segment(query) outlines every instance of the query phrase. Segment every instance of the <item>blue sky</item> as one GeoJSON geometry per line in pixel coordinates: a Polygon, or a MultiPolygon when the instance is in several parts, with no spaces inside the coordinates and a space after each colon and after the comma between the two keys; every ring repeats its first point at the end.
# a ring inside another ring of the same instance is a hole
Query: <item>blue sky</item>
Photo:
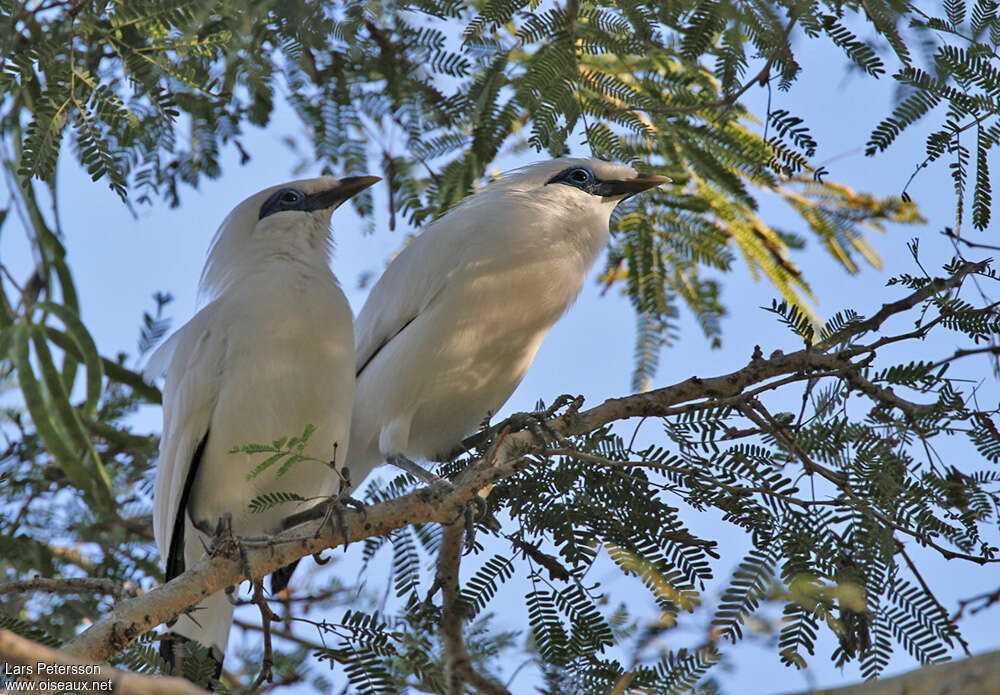
{"type": "MultiPolygon", "coordinates": [[[[249,134],[243,143],[253,159],[241,168],[234,152],[227,152],[221,180],[205,182],[198,191],[183,190],[181,207],[172,211],[159,203],[132,216],[102,182],[92,183],[68,157],[63,158],[59,180],[63,227],[86,321],[104,355],[124,350],[134,354],[138,322],[155,291],[170,291],[176,298],[169,308],[176,328],[193,315],[196,305],[196,287],[207,245],[217,225],[232,206],[256,190],[301,175],[291,171],[300,159],[281,142],[282,135],[298,132],[299,124],[289,112],[280,109],[271,128],[249,134]]],[[[816,162],[828,161],[829,179],[884,195],[898,193],[923,155],[923,129],[903,136],[889,152],[869,159],[861,153],[871,127],[887,112],[894,86],[891,80],[849,77],[841,57],[814,42],[801,56],[806,71],[789,93],[773,92],[772,108],[787,108],[805,117],[820,145],[816,162]]],[[[628,302],[615,290],[601,298],[596,283],[589,283],[577,304],[548,336],[531,371],[500,415],[531,409],[539,397],[549,400],[564,392],[583,393],[589,405],[629,392],[635,320],[628,302]]],[[[795,257],[818,296],[820,313],[827,316],[847,305],[867,314],[899,294],[883,285],[891,274],[917,271],[905,246],[910,238],[920,236],[922,261],[932,274],[952,255],[951,246],[938,232],[953,221],[954,192],[944,162],[925,170],[909,190],[930,223],[923,227],[895,228],[872,239],[886,263],[883,273],[867,267],[855,278],[836,267],[815,244],[795,257]]],[[[767,351],[799,347],[788,331],[760,308],[778,294],[765,282],[754,283],[741,267],[724,278],[724,301],[730,313],[723,321],[724,348],[711,351],[691,317],[684,315],[680,342],[665,350],[654,386],[731,371],[745,364],[755,343],[767,351]]],[[[333,266],[356,313],[367,293],[357,287],[360,274],[380,271],[389,255],[401,245],[406,229],[389,232],[385,220],[385,192],[378,185],[376,233],[363,236],[364,226],[346,206],[334,214],[335,257],[333,266]]],[[[729,692],[749,695],[799,690],[809,685],[832,686],[859,678],[854,668],[839,672],[826,661],[832,643],[821,645],[809,671],[802,673],[780,666],[775,651],[748,646],[735,651],[734,669],[721,677],[729,692]]],[[[916,558],[945,604],[997,586],[995,571],[943,561],[918,550],[916,558]]],[[[747,547],[740,534],[709,516],[689,519],[696,531],[720,541],[724,558],[715,566],[723,581],[747,547]]],[[[15,221],[9,221],[0,238],[0,258],[21,279],[31,271],[28,251],[15,221]]],[[[991,612],[962,624],[974,652],[1000,647],[991,612]]],[[[989,401],[998,395],[985,358],[974,358],[959,365],[962,374],[988,380],[981,393],[989,401]]],[[[765,200],[763,216],[770,223],[802,232],[802,225],[779,205],[765,200]]],[[[514,616],[509,625],[523,624],[521,595],[508,590],[498,598],[497,612],[514,616]]],[[[159,409],[146,408],[135,424],[138,431],[158,430],[159,409]]],[[[764,114],[767,92],[756,87],[746,95],[753,112],[764,114]]],[[[909,670],[913,659],[899,650],[889,670],[909,670]]],[[[949,443],[941,449],[944,456],[965,457],[969,450],[949,443]]],[[[955,347],[945,339],[927,346],[943,356],[955,347]]],[[[533,677],[526,671],[514,683],[515,692],[523,692],[533,677]]],[[[501,161],[502,169],[535,159],[530,155],[501,161]]],[[[700,617],[684,628],[695,635],[707,618],[700,617]]],[[[653,603],[632,599],[632,608],[652,611],[653,603]]],[[[353,563],[349,558],[338,566],[348,579],[353,563]]],[[[586,155],[587,149],[579,144],[573,154],[586,155]]],[[[373,572],[367,582],[378,582],[373,572]]]]}

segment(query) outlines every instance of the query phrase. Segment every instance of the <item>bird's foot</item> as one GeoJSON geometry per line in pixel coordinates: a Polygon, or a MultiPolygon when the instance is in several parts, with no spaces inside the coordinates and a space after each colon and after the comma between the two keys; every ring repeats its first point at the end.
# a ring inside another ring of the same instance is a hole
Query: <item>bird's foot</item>
{"type": "MultiPolygon", "coordinates": [[[[454,485],[449,481],[428,471],[401,454],[387,456],[387,462],[413,475],[431,487],[442,497],[449,495],[455,491],[454,485]]],[[[486,514],[487,508],[486,500],[476,494],[473,499],[463,507],[461,515],[465,527],[464,552],[468,553],[475,549],[476,522],[486,514]]]]}
{"type": "Polygon", "coordinates": [[[229,603],[235,607],[242,605],[242,603],[239,598],[236,589],[238,588],[234,585],[230,585],[223,590],[229,603]]]}
{"type": "Polygon", "coordinates": [[[546,417],[551,417],[561,409],[565,407],[567,410],[564,415],[570,415],[578,412],[583,403],[584,399],[582,395],[563,394],[555,398],[553,404],[545,411],[546,417]]]}
{"type": "MultiPolygon", "coordinates": [[[[349,536],[345,513],[349,506],[366,516],[366,509],[364,503],[350,496],[345,491],[327,500],[325,513],[322,522],[316,532],[317,538],[327,524],[333,522],[334,529],[339,528],[343,536],[345,553],[349,542],[349,536]]],[[[318,557],[314,556],[318,564],[324,564],[325,560],[321,563],[318,557]]]]}
{"type": "Polygon", "coordinates": [[[513,414],[496,427],[496,431],[501,431],[505,428],[509,427],[511,431],[528,430],[540,441],[544,443],[562,440],[562,436],[552,428],[548,421],[552,419],[559,410],[565,407],[566,411],[563,416],[575,414],[583,404],[583,397],[564,394],[557,397],[551,406],[542,410],[539,403],[539,410],[532,412],[523,412],[513,414]]]}
{"type": "Polygon", "coordinates": [[[240,558],[244,576],[252,585],[254,578],[247,549],[234,534],[232,528],[232,515],[227,511],[218,520],[214,533],[206,533],[206,524],[196,522],[195,527],[213,538],[207,551],[211,556],[226,555],[238,553],[240,558]]]}
{"type": "Polygon", "coordinates": [[[576,413],[582,405],[584,397],[565,394],[556,398],[552,405],[544,410],[540,404],[538,411],[531,413],[516,413],[500,423],[490,426],[487,421],[483,425],[483,429],[465,438],[461,443],[449,450],[438,455],[435,460],[452,461],[461,456],[482,448],[507,428],[511,431],[530,430],[542,441],[560,440],[560,438],[547,423],[559,409],[566,407],[567,409],[563,416],[568,416],[576,413]],[[543,432],[548,429],[547,437],[543,432]]]}
{"type": "Polygon", "coordinates": [[[261,662],[261,668],[249,692],[257,692],[265,682],[273,683],[273,670],[274,662],[272,644],[271,623],[277,620],[278,616],[273,612],[265,599],[262,580],[253,582],[253,592],[251,602],[257,606],[261,615],[261,627],[264,637],[264,652],[261,662]]]}
{"type": "Polygon", "coordinates": [[[478,494],[463,508],[464,526],[465,526],[463,554],[468,554],[475,550],[476,522],[486,518],[488,507],[485,499],[478,494]]]}

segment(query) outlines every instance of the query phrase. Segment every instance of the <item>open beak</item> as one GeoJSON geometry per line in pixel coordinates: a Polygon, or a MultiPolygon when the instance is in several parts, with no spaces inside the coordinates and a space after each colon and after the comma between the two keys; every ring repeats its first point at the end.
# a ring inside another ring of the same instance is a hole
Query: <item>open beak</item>
{"type": "Polygon", "coordinates": [[[604,181],[600,183],[596,192],[605,197],[620,197],[625,198],[672,181],[669,177],[650,174],[638,174],[635,178],[623,180],[616,180],[604,181]]]}
{"type": "Polygon", "coordinates": [[[340,179],[337,185],[332,188],[308,196],[306,203],[306,210],[311,211],[326,209],[334,209],[347,200],[380,180],[380,177],[372,176],[355,176],[340,179]]]}

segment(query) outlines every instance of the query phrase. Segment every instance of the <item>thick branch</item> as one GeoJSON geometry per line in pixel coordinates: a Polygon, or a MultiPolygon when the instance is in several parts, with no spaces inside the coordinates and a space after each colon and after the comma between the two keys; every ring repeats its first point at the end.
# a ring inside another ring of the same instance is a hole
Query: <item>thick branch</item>
{"type": "MultiPolygon", "coordinates": [[[[769,359],[752,359],[747,366],[725,375],[704,379],[694,377],[670,386],[622,398],[609,399],[599,406],[572,416],[564,416],[553,420],[551,424],[564,436],[584,434],[617,420],[635,417],[662,417],[675,405],[703,399],[715,401],[740,395],[748,387],[776,377],[799,373],[805,374],[816,370],[842,373],[860,367],[845,356],[821,353],[815,350],[801,350],[786,355],[780,351],[773,353],[769,359]]],[[[521,438],[524,433],[517,433],[514,437],[521,438]]],[[[871,394],[877,400],[878,392],[871,394]]]]}
{"type": "Polygon", "coordinates": [[[440,587],[442,594],[441,636],[445,652],[444,677],[447,695],[463,695],[468,678],[467,673],[470,669],[470,660],[463,636],[459,583],[459,570],[463,543],[464,527],[461,522],[456,522],[443,529],[435,580],[435,585],[440,587]]]}
{"type": "Polygon", "coordinates": [[[813,689],[795,695],[938,695],[944,693],[952,693],[964,695],[994,695],[1000,692],[1000,651],[993,651],[966,659],[923,667],[898,676],[833,689],[813,689]]]}
{"type": "MultiPolygon", "coordinates": [[[[831,372],[858,380],[873,350],[857,346],[843,352],[828,355],[815,347],[787,354],[777,351],[765,360],[756,352],[747,366],[725,375],[704,379],[694,377],[673,385],[645,393],[610,399],[587,411],[566,413],[547,422],[548,427],[563,438],[590,433],[613,422],[638,417],[661,417],[671,414],[678,405],[699,402],[716,405],[722,400],[740,396],[743,403],[752,398],[753,387],[791,375],[802,376],[831,372]]],[[[78,657],[104,661],[125,649],[141,634],[170,619],[207,596],[243,580],[243,567],[236,544],[222,542],[212,556],[204,557],[180,577],[142,596],[121,601],[115,610],[69,643],[67,651],[78,657]]],[[[494,441],[494,450],[482,461],[473,462],[453,480],[454,489],[450,492],[441,486],[424,488],[392,500],[343,515],[348,539],[351,543],[417,523],[453,523],[479,491],[526,468],[533,461],[524,454],[538,445],[533,434],[522,430],[494,441]]],[[[292,516],[289,521],[301,525],[269,538],[241,540],[254,576],[261,577],[304,556],[342,545],[344,536],[339,528],[322,527],[323,504],[292,516]]],[[[911,308],[936,293],[959,284],[965,275],[982,270],[982,264],[966,264],[953,277],[935,282],[892,304],[885,305],[872,318],[858,323],[853,331],[875,330],[891,315],[911,308]]],[[[869,388],[866,382],[863,390],[874,400],[915,414],[928,406],[905,402],[881,387],[869,388]]],[[[941,548],[927,539],[916,537],[948,557],[960,557],[982,563],[990,561],[941,548]]]]}
{"type": "MultiPolygon", "coordinates": [[[[243,580],[240,552],[232,545],[223,544],[212,557],[206,556],[178,578],[142,596],[122,601],[115,610],[69,643],[68,653],[96,660],[105,660],[127,648],[139,635],[168,620],[208,595],[243,580]]],[[[847,358],[804,350],[790,354],[774,353],[770,359],[753,359],[749,365],[729,374],[708,379],[693,378],[665,388],[621,398],[610,399],[595,408],[554,418],[548,425],[564,437],[588,433],[614,421],[637,417],[660,417],[678,404],[700,399],[717,399],[735,396],[749,386],[774,377],[811,370],[841,370],[853,367],[847,358]]],[[[478,491],[523,469],[530,461],[519,454],[536,444],[530,431],[507,435],[493,458],[472,464],[454,480],[455,490],[449,493],[440,488],[423,488],[396,499],[366,508],[365,513],[350,510],[345,516],[347,536],[351,543],[417,523],[450,523],[457,520],[478,491]]],[[[293,516],[294,522],[305,524],[271,538],[242,540],[254,576],[262,576],[307,555],[342,545],[344,537],[338,528],[319,528],[323,505],[293,516]]]]}
{"type": "MultiPolygon", "coordinates": [[[[243,564],[238,544],[231,541],[213,545],[212,553],[206,555],[179,577],[143,595],[120,602],[114,610],[67,644],[66,651],[76,657],[104,661],[123,651],[140,635],[167,621],[205,597],[243,580],[243,564]]],[[[348,539],[353,542],[417,523],[446,522],[458,517],[462,508],[476,492],[468,485],[446,496],[438,489],[421,489],[385,503],[366,508],[365,513],[350,511],[345,514],[348,539]]],[[[314,520],[268,539],[243,539],[242,544],[254,576],[263,576],[300,558],[342,545],[344,536],[339,528],[321,527],[321,520],[314,520]]]]}
{"type": "Polygon", "coordinates": [[[462,519],[445,527],[443,532],[435,581],[435,586],[440,587],[442,592],[442,610],[441,633],[445,654],[444,670],[446,691],[447,695],[464,695],[467,683],[487,695],[511,695],[507,689],[479,674],[473,666],[466,645],[463,632],[463,605],[460,599],[459,578],[459,569],[463,546],[464,524],[462,519]]]}
{"type": "MultiPolygon", "coordinates": [[[[749,387],[779,376],[794,375],[805,377],[819,371],[827,371],[843,376],[872,399],[900,409],[910,416],[926,414],[932,405],[913,403],[900,398],[891,391],[873,384],[862,377],[858,368],[862,365],[849,359],[865,355],[870,359],[883,342],[879,341],[871,345],[858,345],[836,355],[823,352],[855,335],[877,330],[891,316],[909,310],[938,293],[958,287],[968,275],[983,272],[986,262],[970,263],[961,266],[951,277],[934,279],[925,286],[894,302],[885,304],[870,318],[855,323],[848,329],[810,348],[786,355],[777,350],[765,361],[756,353],[747,366],[729,374],[708,379],[693,377],[683,382],[645,393],[605,401],[602,405],[573,417],[556,418],[558,432],[566,436],[586,433],[615,420],[633,417],[660,417],[676,413],[669,408],[682,404],[689,408],[692,402],[704,398],[715,406],[725,399],[737,399],[749,387]]],[[[466,439],[461,446],[466,450],[470,450],[484,443],[478,433],[466,439]]]]}
{"type": "Polygon", "coordinates": [[[0,628],[0,659],[7,664],[7,670],[11,671],[15,665],[30,667],[31,672],[24,671],[26,676],[31,676],[32,680],[50,683],[65,683],[74,685],[57,688],[61,691],[69,687],[77,687],[82,690],[93,692],[113,692],[117,695],[205,695],[206,691],[181,678],[160,676],[152,677],[123,671],[105,664],[99,664],[75,658],[61,651],[44,646],[0,628]],[[43,674],[40,664],[50,665],[43,674]],[[106,687],[109,681],[113,684],[111,688],[106,687]]]}

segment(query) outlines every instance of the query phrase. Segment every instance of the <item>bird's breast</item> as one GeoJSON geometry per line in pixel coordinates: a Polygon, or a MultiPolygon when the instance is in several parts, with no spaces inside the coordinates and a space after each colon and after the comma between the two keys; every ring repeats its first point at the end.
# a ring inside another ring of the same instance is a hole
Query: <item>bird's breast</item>
{"type": "Polygon", "coordinates": [[[344,298],[320,293],[277,293],[247,298],[237,309],[237,317],[230,326],[221,389],[210,427],[210,435],[195,489],[204,492],[192,498],[192,514],[213,524],[223,512],[231,512],[236,533],[258,533],[272,530],[276,521],[294,510],[286,504],[260,514],[250,514],[247,505],[255,497],[266,492],[283,491],[310,497],[335,493],[337,475],[325,462],[341,464],[347,448],[354,393],[354,344],[350,310],[344,298]],[[316,461],[301,461],[280,477],[278,464],[251,480],[247,477],[256,465],[278,452],[235,453],[231,450],[253,444],[271,445],[278,440],[301,436],[309,425],[313,430],[300,454],[316,461]]]}

